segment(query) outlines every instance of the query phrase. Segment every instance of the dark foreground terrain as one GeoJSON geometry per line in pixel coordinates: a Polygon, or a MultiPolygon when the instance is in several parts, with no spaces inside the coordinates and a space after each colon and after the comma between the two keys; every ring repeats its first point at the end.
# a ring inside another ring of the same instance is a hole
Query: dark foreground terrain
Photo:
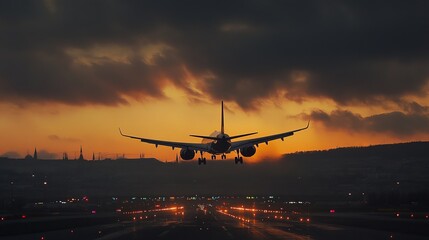
{"type": "Polygon", "coordinates": [[[94,210],[78,213],[51,211],[43,214],[28,210],[17,216],[4,216],[0,224],[0,238],[9,240],[60,239],[212,239],[429,239],[429,224],[428,213],[390,212],[335,212],[332,208],[330,212],[312,211],[310,202],[283,202],[272,196],[252,200],[248,198],[242,200],[235,198],[223,197],[215,199],[209,198],[190,197],[177,200],[168,200],[159,198],[139,201],[134,198],[121,200],[116,200],[115,210],[98,212],[94,210]]]}
{"type": "Polygon", "coordinates": [[[277,161],[235,165],[233,161],[223,160],[208,161],[206,165],[200,166],[194,162],[180,164],[160,162],[154,159],[87,161],[31,160],[0,158],[0,239],[212,239],[429,239],[429,151],[429,142],[411,143],[337,149],[289,154],[277,161]]]}

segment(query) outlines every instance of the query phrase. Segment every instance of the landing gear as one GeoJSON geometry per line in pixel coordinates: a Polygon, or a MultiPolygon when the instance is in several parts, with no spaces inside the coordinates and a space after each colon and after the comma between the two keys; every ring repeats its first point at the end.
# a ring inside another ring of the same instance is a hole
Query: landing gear
{"type": "Polygon", "coordinates": [[[200,151],[201,156],[202,157],[198,158],[198,163],[199,165],[204,164],[205,166],[206,162],[206,158],[204,156],[203,158],[203,153],[204,152],[200,151]]]}
{"type": "Polygon", "coordinates": [[[237,157],[235,157],[235,164],[239,164],[237,163],[243,164],[243,159],[240,155],[240,153],[238,149],[237,152],[237,157]]]}
{"type": "Polygon", "coordinates": [[[221,159],[226,159],[226,155],[224,154],[222,154],[221,157],[221,159]]]}
{"type": "Polygon", "coordinates": [[[198,158],[198,163],[199,165],[204,164],[205,166],[206,162],[206,158],[198,158]]]}
{"type": "Polygon", "coordinates": [[[214,153],[211,157],[212,160],[216,160],[216,155],[214,153]]]}

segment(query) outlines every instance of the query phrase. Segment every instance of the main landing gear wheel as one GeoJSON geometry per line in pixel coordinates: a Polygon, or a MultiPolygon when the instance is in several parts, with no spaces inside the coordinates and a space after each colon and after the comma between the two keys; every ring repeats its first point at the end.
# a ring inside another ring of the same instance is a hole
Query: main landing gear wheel
{"type": "Polygon", "coordinates": [[[198,163],[199,165],[204,164],[205,166],[206,162],[206,158],[198,158],[198,163]]]}
{"type": "Polygon", "coordinates": [[[239,163],[242,164],[243,164],[243,159],[240,155],[240,153],[238,149],[237,152],[237,157],[235,157],[235,164],[239,163]]]}
{"type": "Polygon", "coordinates": [[[216,160],[216,155],[214,153],[211,157],[212,160],[216,160]]]}
{"type": "Polygon", "coordinates": [[[203,153],[204,152],[200,151],[201,156],[202,157],[198,158],[198,163],[200,166],[203,162],[204,166],[206,163],[206,159],[207,158],[203,157],[203,153]]]}
{"type": "Polygon", "coordinates": [[[226,155],[224,154],[222,154],[221,157],[221,159],[226,159],[226,155]]]}

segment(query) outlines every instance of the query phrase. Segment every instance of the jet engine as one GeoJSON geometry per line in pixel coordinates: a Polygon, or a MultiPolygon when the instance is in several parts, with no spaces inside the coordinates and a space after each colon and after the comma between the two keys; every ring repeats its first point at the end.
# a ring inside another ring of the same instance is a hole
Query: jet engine
{"type": "Polygon", "coordinates": [[[250,147],[245,147],[240,149],[241,154],[246,157],[250,157],[254,155],[256,152],[256,147],[254,146],[248,146],[250,147]]]}
{"type": "Polygon", "coordinates": [[[195,154],[196,153],[192,150],[186,149],[181,149],[180,153],[181,159],[186,160],[192,160],[194,158],[195,154]]]}

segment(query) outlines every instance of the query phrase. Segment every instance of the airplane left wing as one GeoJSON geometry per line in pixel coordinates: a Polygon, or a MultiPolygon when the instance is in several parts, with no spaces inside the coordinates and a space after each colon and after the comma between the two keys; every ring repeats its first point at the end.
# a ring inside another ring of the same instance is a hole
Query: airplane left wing
{"type": "Polygon", "coordinates": [[[282,139],[282,140],[286,137],[292,136],[296,132],[304,130],[308,128],[310,123],[310,121],[309,121],[306,127],[286,132],[278,134],[270,135],[268,136],[251,139],[234,142],[231,145],[230,152],[234,151],[241,148],[246,147],[257,145],[261,143],[265,143],[268,144],[268,142],[274,140],[278,139],[282,139]]]}
{"type": "Polygon", "coordinates": [[[191,143],[177,142],[159,140],[143,138],[124,134],[122,132],[120,128],[119,130],[121,135],[125,137],[141,140],[139,141],[143,142],[153,144],[157,147],[158,145],[172,147],[172,149],[177,148],[187,149],[196,151],[200,151],[207,152],[208,150],[208,145],[206,144],[191,143]]]}

